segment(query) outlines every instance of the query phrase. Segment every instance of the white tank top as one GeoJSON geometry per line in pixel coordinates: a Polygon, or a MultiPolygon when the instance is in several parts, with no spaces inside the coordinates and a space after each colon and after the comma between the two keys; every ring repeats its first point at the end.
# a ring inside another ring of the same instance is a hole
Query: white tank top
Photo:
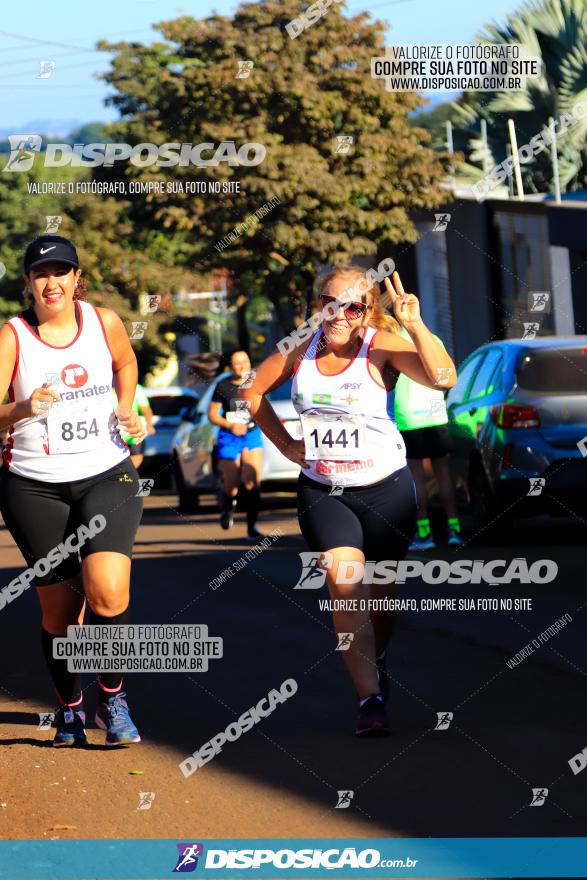
{"type": "Polygon", "coordinates": [[[47,482],[69,482],[93,476],[113,467],[129,456],[128,446],[120,439],[112,401],[113,374],[112,357],[99,313],[92,305],[79,301],[79,328],[74,340],[68,346],[56,347],[43,341],[20,315],[7,322],[16,336],[16,363],[9,391],[10,401],[28,399],[34,390],[47,382],[62,396],[62,402],[52,404],[48,413],[21,420],[10,426],[3,454],[5,465],[17,475],[47,482]]]}
{"type": "Polygon", "coordinates": [[[377,332],[375,328],[367,327],[359,351],[349,365],[337,374],[328,376],[321,373],[315,353],[323,330],[315,334],[294,376],[292,386],[292,402],[302,421],[307,456],[316,456],[313,460],[307,458],[309,467],[301,472],[320,483],[350,487],[370,485],[407,465],[405,447],[402,437],[387,411],[387,390],[369,373],[369,351],[377,332]]]}

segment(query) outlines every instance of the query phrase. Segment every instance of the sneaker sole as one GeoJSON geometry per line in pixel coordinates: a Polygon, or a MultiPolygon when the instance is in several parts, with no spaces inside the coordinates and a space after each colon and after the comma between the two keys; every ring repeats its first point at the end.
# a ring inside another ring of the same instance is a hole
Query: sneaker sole
{"type": "Polygon", "coordinates": [[[114,742],[110,742],[106,738],[105,743],[106,746],[115,746],[135,744],[136,743],[141,742],[141,738],[139,734],[139,736],[133,739],[128,739],[114,742]]]}
{"type": "Polygon", "coordinates": [[[382,737],[387,736],[391,734],[391,730],[389,728],[382,725],[377,725],[362,731],[356,730],[355,732],[356,736],[361,738],[378,737],[382,737]]]}
{"type": "Polygon", "coordinates": [[[83,738],[79,737],[67,742],[57,742],[54,740],[52,744],[54,748],[69,748],[79,746],[83,746],[87,745],[87,738],[85,735],[83,738]]]}

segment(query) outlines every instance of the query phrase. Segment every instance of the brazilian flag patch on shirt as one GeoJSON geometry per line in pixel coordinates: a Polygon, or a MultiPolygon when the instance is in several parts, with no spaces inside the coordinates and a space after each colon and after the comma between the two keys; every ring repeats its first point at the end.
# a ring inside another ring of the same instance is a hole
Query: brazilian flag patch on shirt
{"type": "Polygon", "coordinates": [[[312,394],[312,403],[319,404],[332,404],[332,397],[330,394],[326,394],[322,393],[323,394],[312,394]]]}

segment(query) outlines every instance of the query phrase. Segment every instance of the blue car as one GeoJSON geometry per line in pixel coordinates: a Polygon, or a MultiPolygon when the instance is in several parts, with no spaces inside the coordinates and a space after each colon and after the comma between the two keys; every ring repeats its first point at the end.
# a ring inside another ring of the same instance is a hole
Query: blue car
{"type": "Polygon", "coordinates": [[[478,526],[487,526],[497,521],[502,526],[511,519],[541,513],[585,516],[587,512],[587,336],[563,337],[553,336],[526,340],[514,339],[487,344],[474,351],[459,367],[457,384],[447,393],[449,428],[454,444],[452,461],[457,483],[466,489],[478,526]]]}

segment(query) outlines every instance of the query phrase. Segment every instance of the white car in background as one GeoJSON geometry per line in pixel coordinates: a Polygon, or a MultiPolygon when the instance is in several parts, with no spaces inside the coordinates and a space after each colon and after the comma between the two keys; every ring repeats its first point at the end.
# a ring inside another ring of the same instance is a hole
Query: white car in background
{"type": "MultiPolygon", "coordinates": [[[[231,373],[225,373],[214,380],[198,402],[182,415],[182,420],[173,440],[172,449],[174,481],[181,509],[197,509],[201,495],[218,492],[220,478],[218,471],[215,451],[218,428],[208,421],[208,410],[216,385],[221,379],[230,377],[231,373]]],[[[263,460],[261,480],[261,490],[267,491],[281,487],[293,488],[299,474],[299,466],[284,457],[274,444],[263,435],[263,460]]],[[[278,417],[290,435],[299,439],[301,435],[301,423],[290,398],[291,380],[267,395],[278,417]]]]}
{"type": "Polygon", "coordinates": [[[152,435],[147,435],[145,442],[144,459],[141,469],[141,475],[161,475],[157,482],[163,484],[170,481],[173,438],[181,422],[181,415],[196,404],[200,400],[199,396],[193,389],[181,386],[171,386],[164,388],[144,388],[149,399],[153,413],[153,421],[156,433],[152,435]]]}

